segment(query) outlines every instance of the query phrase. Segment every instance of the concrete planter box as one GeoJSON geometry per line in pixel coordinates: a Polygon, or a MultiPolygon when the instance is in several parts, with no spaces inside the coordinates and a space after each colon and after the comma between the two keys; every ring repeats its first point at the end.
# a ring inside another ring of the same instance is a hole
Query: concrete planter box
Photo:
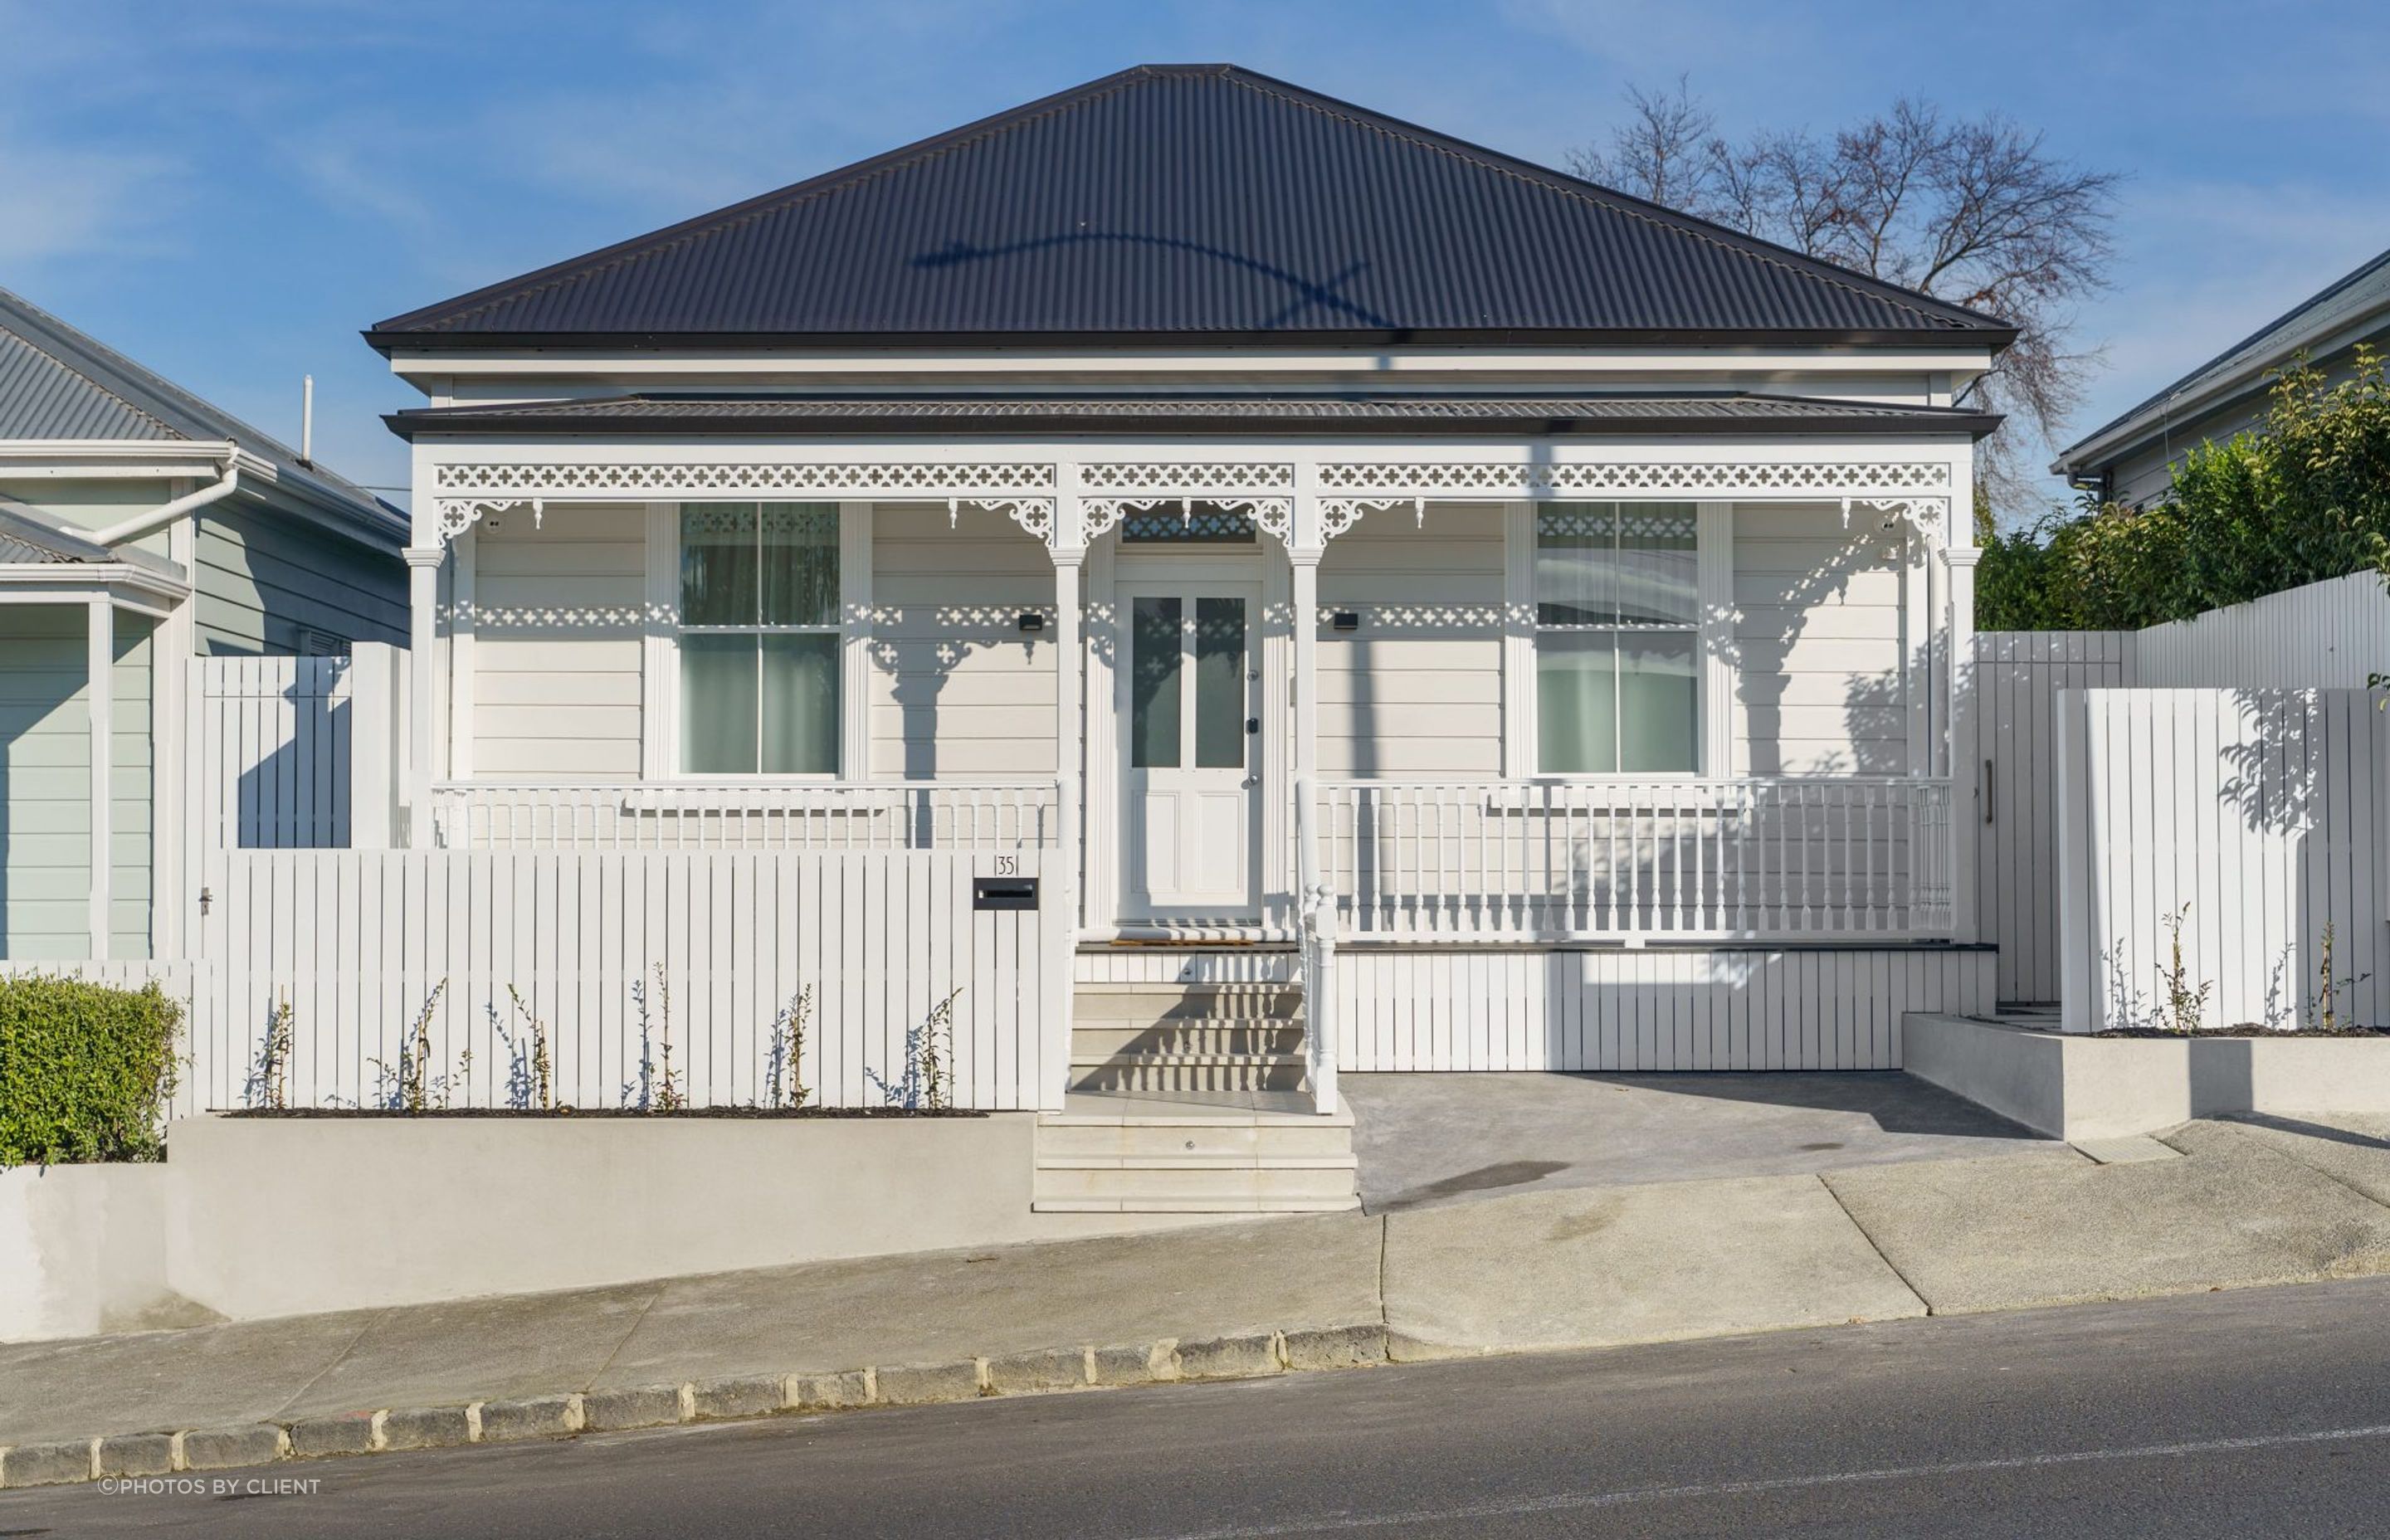
{"type": "Polygon", "coordinates": [[[234,1319],[576,1287],[843,1257],[994,1244],[1144,1226],[1120,1218],[1032,1213],[1034,1113],[999,1113],[982,1118],[897,1119],[194,1118],[172,1125],[166,1220],[168,1274],[179,1292],[234,1319]]]}
{"type": "Polygon", "coordinates": [[[165,1284],[164,1207],[167,1174],[161,1163],[21,1167],[0,1170],[0,1342],[56,1339],[163,1323],[154,1319],[170,1302],[165,1284]]]}
{"type": "Polygon", "coordinates": [[[2390,1038],[2267,1037],[2103,1038],[2048,1032],[1952,1017],[1912,1014],[1904,1023],[1904,1066],[1908,1072],[2043,1133],[2070,1139],[2147,1133],[2204,1116],[2238,1113],[2390,1113],[2390,1038]]]}

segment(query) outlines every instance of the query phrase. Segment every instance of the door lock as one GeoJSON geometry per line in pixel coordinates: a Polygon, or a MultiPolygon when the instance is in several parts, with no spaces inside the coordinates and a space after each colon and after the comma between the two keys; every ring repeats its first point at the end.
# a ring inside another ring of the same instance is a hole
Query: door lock
{"type": "Polygon", "coordinates": [[[1246,719],[1245,730],[1248,735],[1257,735],[1260,729],[1260,720],[1257,716],[1246,719]]]}

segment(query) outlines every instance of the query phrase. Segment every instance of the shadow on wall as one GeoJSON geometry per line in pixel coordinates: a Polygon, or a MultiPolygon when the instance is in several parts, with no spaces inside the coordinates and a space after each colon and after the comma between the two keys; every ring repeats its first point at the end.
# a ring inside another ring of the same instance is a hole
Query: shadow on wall
{"type": "Polygon", "coordinates": [[[86,610],[82,605],[12,605],[0,608],[0,959],[78,958],[89,956],[89,723],[84,701],[87,674],[86,610]]]}
{"type": "Polygon", "coordinates": [[[212,741],[220,746],[216,817],[237,849],[344,849],[351,843],[353,709],[346,693],[333,694],[335,681],[345,682],[350,670],[346,659],[309,659],[295,683],[275,694],[225,697],[205,704],[219,715],[212,741]],[[276,746],[253,759],[255,744],[273,741],[276,746]]]}

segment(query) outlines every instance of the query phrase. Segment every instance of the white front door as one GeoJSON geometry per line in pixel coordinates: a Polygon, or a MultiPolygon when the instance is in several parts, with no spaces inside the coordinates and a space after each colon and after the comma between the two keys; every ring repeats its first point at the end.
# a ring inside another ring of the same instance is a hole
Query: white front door
{"type": "Polygon", "coordinates": [[[1259,918],[1257,817],[1259,695],[1253,640],[1260,589],[1253,584],[1162,580],[1122,584],[1125,828],[1125,907],[1135,918],[1259,918]]]}

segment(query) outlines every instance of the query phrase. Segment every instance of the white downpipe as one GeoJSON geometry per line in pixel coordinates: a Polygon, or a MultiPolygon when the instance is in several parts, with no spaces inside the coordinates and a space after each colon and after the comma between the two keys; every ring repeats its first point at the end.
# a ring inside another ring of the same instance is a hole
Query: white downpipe
{"type": "Polygon", "coordinates": [[[194,492],[93,533],[89,537],[96,544],[111,546],[141,537],[169,524],[193,511],[225,497],[238,488],[238,452],[227,455],[219,481],[194,492]]]}

